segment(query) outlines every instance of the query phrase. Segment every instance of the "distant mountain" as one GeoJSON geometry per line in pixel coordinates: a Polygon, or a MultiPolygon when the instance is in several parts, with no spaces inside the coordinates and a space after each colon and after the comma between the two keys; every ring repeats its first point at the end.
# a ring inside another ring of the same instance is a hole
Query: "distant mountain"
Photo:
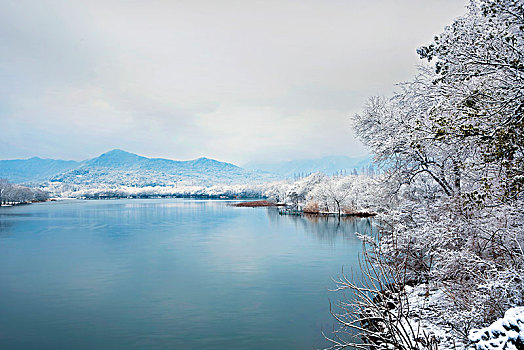
{"type": "Polygon", "coordinates": [[[54,184],[58,183],[76,185],[95,185],[99,184],[110,185],[143,186],[182,185],[195,185],[208,186],[216,184],[231,184],[257,181],[265,178],[270,179],[275,177],[267,173],[250,171],[245,170],[235,165],[206,158],[200,158],[188,161],[178,161],[160,158],[148,158],[124,151],[116,149],[92,159],[83,162],[77,167],[54,176],[49,181],[54,184]]]}
{"type": "Polygon", "coordinates": [[[344,173],[350,173],[354,170],[360,172],[363,167],[368,167],[372,164],[372,159],[370,156],[353,158],[345,156],[328,156],[323,158],[295,160],[281,162],[259,163],[249,163],[244,166],[248,169],[271,172],[285,178],[292,178],[298,175],[319,172],[329,175],[344,173]]]}
{"type": "Polygon", "coordinates": [[[54,176],[63,172],[77,167],[81,163],[74,161],[70,161],[50,159],[44,159],[36,157],[28,159],[0,160],[0,178],[4,178],[13,183],[35,183],[45,181],[54,176]]]}
{"type": "Polygon", "coordinates": [[[0,160],[0,178],[5,178],[14,183],[50,184],[61,187],[64,185],[93,187],[101,185],[116,186],[132,186],[141,187],[148,186],[181,185],[211,186],[217,184],[234,184],[251,183],[281,179],[316,172],[323,172],[329,175],[337,173],[351,173],[355,168],[359,172],[361,168],[370,165],[370,157],[352,158],[341,156],[273,163],[259,164],[251,163],[249,169],[244,169],[233,164],[206,158],[202,158],[186,161],[178,161],[160,158],[148,158],[121,150],[115,149],[97,157],[80,162],[49,159],[33,158],[22,160],[0,160]]]}

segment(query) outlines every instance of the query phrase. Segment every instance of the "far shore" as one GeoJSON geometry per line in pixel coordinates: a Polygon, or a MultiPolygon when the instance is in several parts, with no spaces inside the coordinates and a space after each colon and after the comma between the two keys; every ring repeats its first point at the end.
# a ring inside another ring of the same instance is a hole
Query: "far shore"
{"type": "Polygon", "coordinates": [[[234,204],[233,206],[238,207],[278,207],[282,206],[284,207],[287,205],[283,203],[277,203],[265,200],[259,200],[257,201],[243,202],[234,204]]]}
{"type": "Polygon", "coordinates": [[[285,208],[288,206],[284,203],[277,203],[265,200],[259,200],[255,201],[243,202],[232,204],[232,206],[237,207],[248,207],[252,208],[259,207],[283,207],[278,211],[282,215],[291,215],[328,217],[332,216],[339,217],[372,217],[377,215],[376,213],[363,211],[345,211],[340,213],[332,212],[313,211],[305,210],[299,210],[291,208],[285,208]]]}

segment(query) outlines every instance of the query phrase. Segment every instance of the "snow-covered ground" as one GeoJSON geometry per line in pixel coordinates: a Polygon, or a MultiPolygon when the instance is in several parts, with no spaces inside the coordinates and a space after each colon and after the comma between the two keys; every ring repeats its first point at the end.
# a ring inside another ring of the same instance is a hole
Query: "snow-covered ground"
{"type": "Polygon", "coordinates": [[[431,339],[435,339],[438,344],[438,350],[464,349],[467,345],[467,340],[453,329],[445,320],[441,311],[454,307],[442,288],[438,288],[425,284],[421,284],[414,287],[406,286],[405,288],[407,299],[409,306],[408,317],[408,321],[415,334],[412,335],[417,338],[431,339]]]}
{"type": "Polygon", "coordinates": [[[443,316],[442,311],[452,309],[453,305],[444,289],[421,284],[415,287],[406,286],[405,288],[408,304],[409,302],[408,321],[411,329],[415,331],[414,337],[429,339],[434,338],[438,344],[438,350],[472,349],[481,350],[519,350],[524,349],[524,307],[515,307],[506,311],[504,318],[499,319],[486,328],[470,330],[467,338],[456,330],[452,328],[447,319],[443,316]]]}
{"type": "Polygon", "coordinates": [[[474,343],[477,350],[497,350],[501,349],[508,350],[519,350],[524,349],[524,306],[512,308],[506,311],[504,318],[499,319],[488,327],[480,329],[471,330],[469,334],[470,341],[474,343]]]}

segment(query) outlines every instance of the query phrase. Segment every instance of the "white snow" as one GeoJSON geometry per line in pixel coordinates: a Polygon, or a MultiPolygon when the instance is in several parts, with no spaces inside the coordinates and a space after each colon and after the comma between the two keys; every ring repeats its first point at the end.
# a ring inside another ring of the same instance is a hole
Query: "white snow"
{"type": "Polygon", "coordinates": [[[448,298],[443,289],[435,286],[429,286],[426,284],[421,284],[414,287],[406,286],[405,291],[407,296],[409,307],[408,319],[412,329],[416,331],[415,337],[420,338],[425,338],[429,339],[434,338],[438,343],[438,350],[464,349],[467,345],[464,339],[448,324],[443,316],[443,311],[452,307],[452,303],[448,298]]]}
{"type": "Polygon", "coordinates": [[[524,307],[515,307],[507,310],[503,318],[499,319],[487,327],[480,329],[474,329],[469,332],[468,339],[464,338],[450,326],[442,316],[442,311],[453,307],[443,288],[429,287],[425,283],[414,287],[406,286],[405,290],[409,305],[408,321],[413,329],[417,331],[416,337],[433,338],[437,340],[439,350],[467,349],[486,350],[519,350],[524,349],[524,307]]]}
{"type": "Polygon", "coordinates": [[[469,340],[475,344],[477,350],[493,350],[495,349],[516,350],[524,348],[524,306],[512,308],[506,311],[504,318],[499,319],[489,326],[481,329],[474,329],[469,332],[469,340]]]}

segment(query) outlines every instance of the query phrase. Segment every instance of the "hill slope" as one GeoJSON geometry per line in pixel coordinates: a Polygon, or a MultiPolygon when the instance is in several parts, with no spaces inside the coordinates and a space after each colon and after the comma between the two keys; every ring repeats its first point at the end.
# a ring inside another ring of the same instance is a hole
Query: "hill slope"
{"type": "Polygon", "coordinates": [[[0,160],[0,178],[4,178],[13,183],[32,183],[43,182],[56,175],[65,171],[78,167],[80,163],[75,161],[70,161],[50,159],[44,159],[36,157],[28,159],[0,160]]]}
{"type": "Polygon", "coordinates": [[[148,158],[120,150],[112,150],[97,157],[83,162],[75,168],[50,178],[51,183],[58,183],[80,185],[90,185],[103,184],[107,185],[148,186],[177,185],[175,184],[209,186],[215,184],[230,184],[246,182],[251,182],[265,178],[273,178],[269,174],[245,170],[235,165],[206,158],[200,158],[188,161],[178,161],[160,158],[148,158]]]}
{"type": "Polygon", "coordinates": [[[56,185],[68,185],[91,186],[103,185],[120,186],[138,186],[191,185],[208,186],[219,184],[230,184],[249,183],[289,178],[299,175],[316,172],[322,172],[328,175],[344,172],[349,173],[355,169],[359,172],[362,167],[370,166],[371,161],[370,157],[351,158],[343,156],[326,157],[315,159],[296,160],[276,163],[251,163],[248,170],[242,168],[230,163],[222,162],[207,158],[202,158],[186,161],[181,161],[159,158],[148,158],[121,150],[115,149],[94,158],[80,162],[49,159],[33,158],[22,160],[0,160],[0,178],[7,178],[10,182],[19,183],[42,183],[49,182],[56,185]]]}

